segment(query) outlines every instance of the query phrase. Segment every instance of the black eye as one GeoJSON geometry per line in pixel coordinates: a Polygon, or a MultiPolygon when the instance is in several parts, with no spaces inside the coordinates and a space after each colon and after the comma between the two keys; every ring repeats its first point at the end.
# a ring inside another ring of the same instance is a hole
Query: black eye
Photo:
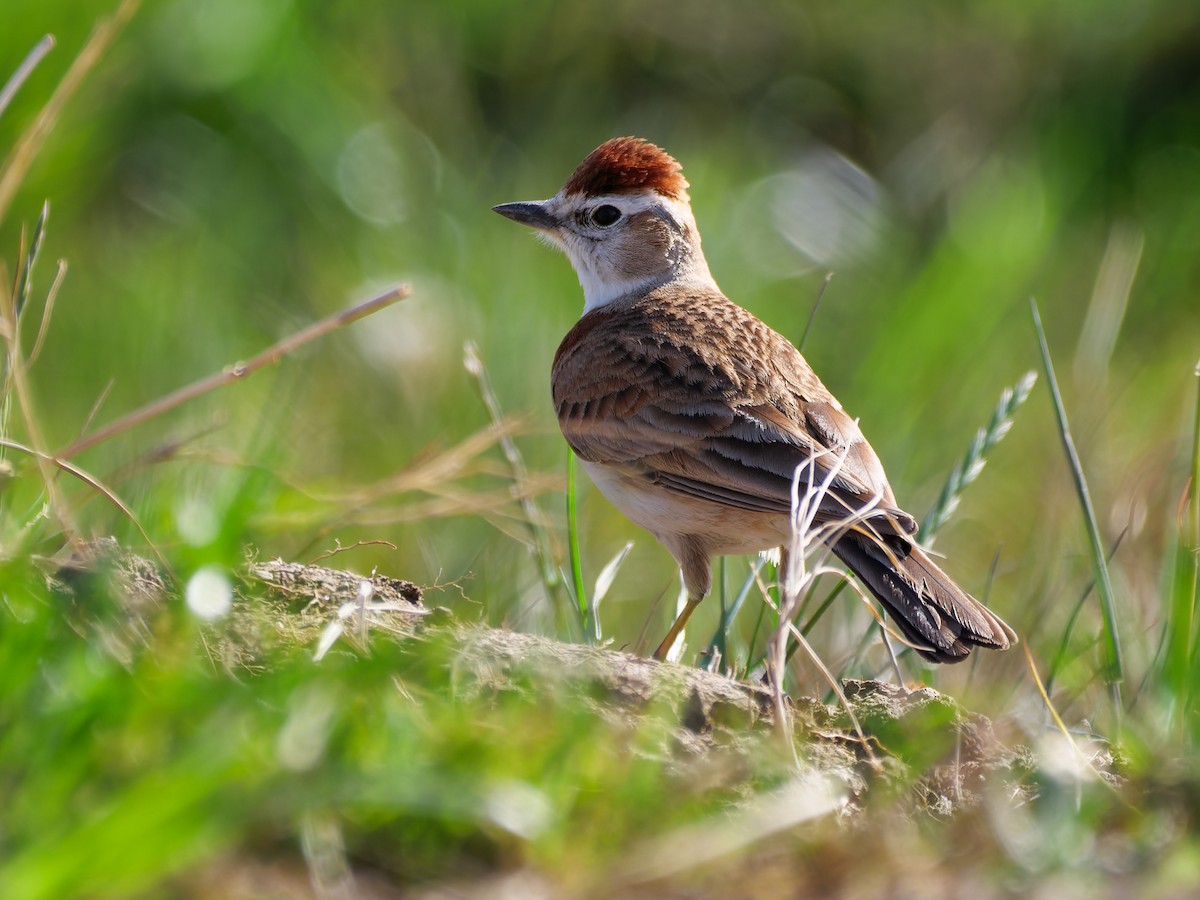
{"type": "Polygon", "coordinates": [[[597,225],[603,227],[607,227],[616,223],[621,217],[621,213],[619,209],[612,205],[606,204],[598,207],[592,212],[591,217],[592,221],[597,225]]]}

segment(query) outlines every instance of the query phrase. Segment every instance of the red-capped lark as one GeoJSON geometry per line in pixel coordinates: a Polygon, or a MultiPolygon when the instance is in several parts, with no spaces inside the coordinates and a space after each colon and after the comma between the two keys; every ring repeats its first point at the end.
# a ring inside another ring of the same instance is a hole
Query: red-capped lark
{"type": "Polygon", "coordinates": [[[832,548],[896,622],[907,641],[926,659],[941,663],[961,662],[974,646],[1005,650],[1018,640],[1010,626],[959,587],[915,543],[916,521],[898,507],[880,461],[859,430],[792,343],[724,295],[709,272],[679,163],[661,148],[636,137],[608,140],[585,158],[556,196],[544,201],[501,204],[494,211],[534,228],[569,257],[584,291],[584,313],[559,346],[552,368],[553,399],[563,435],[600,491],[630,519],[650,532],[670,551],[681,568],[689,599],[654,656],[663,659],[695,608],[711,588],[711,557],[786,547],[791,539],[792,481],[800,469],[800,491],[829,482],[817,506],[816,524],[852,522],[831,534],[832,548]]]}

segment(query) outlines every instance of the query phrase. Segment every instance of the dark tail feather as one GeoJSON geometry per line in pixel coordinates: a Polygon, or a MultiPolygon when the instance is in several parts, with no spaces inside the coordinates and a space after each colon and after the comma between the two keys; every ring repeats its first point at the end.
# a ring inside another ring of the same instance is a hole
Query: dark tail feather
{"type": "Polygon", "coordinates": [[[1017,636],[1004,621],[960,588],[920,549],[898,539],[886,550],[872,539],[856,534],[848,534],[833,547],[834,551],[880,601],[905,637],[924,658],[939,663],[962,662],[974,646],[1003,650],[1017,643],[1017,636]]]}

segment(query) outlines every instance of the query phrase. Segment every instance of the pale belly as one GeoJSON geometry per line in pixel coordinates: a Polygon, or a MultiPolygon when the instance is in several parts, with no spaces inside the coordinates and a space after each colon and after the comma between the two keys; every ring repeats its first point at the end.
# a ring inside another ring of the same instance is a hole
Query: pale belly
{"type": "Polygon", "coordinates": [[[584,469],[601,493],[628,518],[653,534],[662,542],[670,545],[669,535],[686,535],[699,538],[709,554],[718,555],[754,553],[778,547],[788,542],[790,537],[789,517],[785,514],[750,511],[689,497],[623,474],[612,468],[582,461],[584,469]]]}

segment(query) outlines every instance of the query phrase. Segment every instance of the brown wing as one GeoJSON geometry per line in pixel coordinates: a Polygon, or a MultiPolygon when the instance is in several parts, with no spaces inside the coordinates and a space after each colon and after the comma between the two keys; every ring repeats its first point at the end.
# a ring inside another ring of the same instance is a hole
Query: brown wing
{"type": "Polygon", "coordinates": [[[683,494],[746,510],[786,514],[790,509],[793,472],[808,462],[818,481],[826,479],[842,453],[845,457],[833,479],[822,515],[839,519],[877,497],[892,514],[902,534],[915,531],[915,521],[897,509],[880,462],[858,428],[815,375],[801,355],[787,340],[718,293],[679,294],[677,287],[587,314],[569,333],[558,350],[553,369],[554,400],[562,432],[576,453],[587,461],[615,466],[683,494]]]}

